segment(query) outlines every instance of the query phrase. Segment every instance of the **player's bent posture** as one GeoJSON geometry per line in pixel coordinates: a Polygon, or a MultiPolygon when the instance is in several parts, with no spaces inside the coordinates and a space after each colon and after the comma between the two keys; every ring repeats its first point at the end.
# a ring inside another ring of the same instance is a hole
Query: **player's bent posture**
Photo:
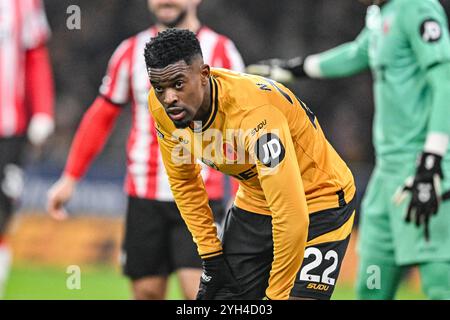
{"type": "Polygon", "coordinates": [[[160,33],[145,46],[145,57],[152,89],[149,94],[149,107],[156,123],[161,152],[175,200],[196,244],[203,261],[203,272],[197,299],[277,299],[300,298],[329,299],[333,291],[349,239],[353,223],[355,186],[351,172],[326,139],[316,118],[306,105],[284,86],[262,77],[242,74],[222,69],[211,69],[203,60],[199,44],[192,31],[169,29],[160,33]],[[218,170],[239,179],[239,188],[233,206],[227,214],[223,232],[217,236],[199,168],[194,159],[198,159],[218,170]]]}
{"type": "MultiPolygon", "coordinates": [[[[197,10],[200,0],[148,0],[148,6],[155,16],[157,24],[122,42],[111,58],[106,75],[97,98],[86,112],[74,138],[63,175],[54,185],[48,193],[48,211],[57,219],[65,216],[62,206],[72,197],[78,183],[104,145],[120,114],[129,103],[133,112],[132,124],[127,144],[127,172],[125,188],[128,198],[123,246],[123,271],[131,280],[134,299],[164,299],[169,275],[176,271],[185,299],[194,299],[197,293],[201,269],[201,262],[191,237],[175,205],[159,152],[154,122],[147,109],[147,97],[150,86],[147,75],[143,53],[145,43],[159,31],[171,27],[180,27],[189,29],[194,31],[206,53],[207,61],[213,65],[221,67],[242,70],[244,66],[241,56],[231,40],[201,24],[197,16],[197,10]]],[[[218,221],[224,216],[223,210],[224,184],[223,175],[205,166],[202,173],[213,211],[218,221]]]]}
{"type": "Polygon", "coordinates": [[[403,271],[409,265],[419,265],[423,290],[430,299],[450,299],[450,202],[444,202],[442,194],[450,188],[450,155],[448,148],[450,129],[450,45],[447,16],[437,0],[392,0],[387,1],[365,1],[382,5],[373,5],[368,8],[365,27],[356,40],[325,52],[309,56],[304,60],[299,58],[290,61],[274,60],[250,67],[252,71],[288,80],[295,76],[307,76],[315,78],[330,78],[348,76],[370,68],[373,73],[376,110],[373,130],[377,161],[363,202],[359,244],[360,263],[357,287],[359,299],[393,299],[403,271]],[[368,282],[373,275],[373,266],[378,266],[380,285],[373,289],[368,282]],[[412,196],[404,202],[408,194],[412,196]]]}

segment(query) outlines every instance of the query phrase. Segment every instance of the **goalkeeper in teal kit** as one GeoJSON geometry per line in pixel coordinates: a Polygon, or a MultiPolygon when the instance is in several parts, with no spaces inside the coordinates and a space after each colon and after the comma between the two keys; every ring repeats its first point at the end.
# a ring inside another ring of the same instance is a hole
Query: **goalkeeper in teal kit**
{"type": "Polygon", "coordinates": [[[248,72],[260,74],[285,83],[296,77],[331,78],[350,76],[370,68],[374,79],[375,110],[373,136],[376,155],[376,165],[362,203],[358,250],[360,258],[357,287],[358,297],[362,299],[393,299],[405,267],[415,265],[419,267],[423,292],[431,299],[450,299],[450,201],[445,201],[443,194],[450,189],[450,152],[448,147],[450,132],[450,43],[447,18],[443,9],[437,0],[390,0],[386,1],[371,1],[366,15],[366,26],[355,40],[322,53],[289,60],[271,59],[248,67],[248,72]],[[380,286],[374,288],[370,285],[374,265],[380,268],[380,286]]]}

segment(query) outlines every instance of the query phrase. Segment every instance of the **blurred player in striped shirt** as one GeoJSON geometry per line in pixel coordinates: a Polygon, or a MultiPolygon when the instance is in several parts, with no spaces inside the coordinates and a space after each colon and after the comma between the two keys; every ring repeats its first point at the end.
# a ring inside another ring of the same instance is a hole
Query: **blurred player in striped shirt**
{"type": "Polygon", "coordinates": [[[7,278],[11,257],[10,251],[6,244],[4,239],[7,229],[7,225],[13,212],[15,200],[20,197],[23,185],[21,165],[24,146],[28,139],[35,146],[41,146],[54,130],[53,109],[53,81],[48,53],[46,45],[50,32],[41,0],[1,0],[0,5],[0,297],[7,278]]]}
{"type": "MultiPolygon", "coordinates": [[[[197,16],[197,8],[202,0],[148,0],[148,6],[156,18],[157,24],[122,42],[112,56],[97,98],[85,114],[73,142],[64,172],[61,177],[50,190],[48,196],[48,210],[53,217],[61,219],[67,216],[62,207],[72,196],[78,182],[85,173],[96,155],[100,152],[124,106],[131,102],[133,121],[127,144],[127,173],[125,183],[125,190],[128,196],[128,203],[123,251],[123,261],[124,273],[131,279],[134,297],[138,299],[164,299],[167,285],[167,276],[174,271],[177,272],[184,295],[188,299],[194,299],[198,290],[201,273],[201,262],[191,237],[176,207],[157,143],[157,132],[147,107],[147,97],[150,87],[143,55],[145,44],[160,31],[172,27],[187,28],[196,33],[203,49],[206,61],[212,65],[241,71],[244,67],[242,59],[232,41],[201,24],[197,16]]],[[[203,173],[203,177],[208,193],[211,206],[217,217],[223,217],[224,176],[205,166],[203,173]]]]}

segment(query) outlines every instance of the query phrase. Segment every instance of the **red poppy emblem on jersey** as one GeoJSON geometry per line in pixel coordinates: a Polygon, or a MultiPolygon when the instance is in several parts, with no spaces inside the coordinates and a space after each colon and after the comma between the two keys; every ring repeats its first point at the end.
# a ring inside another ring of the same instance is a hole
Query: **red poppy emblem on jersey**
{"type": "Polygon", "coordinates": [[[227,160],[236,161],[237,159],[237,154],[232,145],[228,142],[224,142],[223,145],[223,153],[225,157],[227,160]]]}

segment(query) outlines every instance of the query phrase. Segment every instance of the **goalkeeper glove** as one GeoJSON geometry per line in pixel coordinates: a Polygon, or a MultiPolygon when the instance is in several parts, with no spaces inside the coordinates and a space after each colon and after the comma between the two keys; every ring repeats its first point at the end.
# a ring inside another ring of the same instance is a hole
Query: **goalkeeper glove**
{"type": "Polygon", "coordinates": [[[286,60],[278,59],[274,59],[264,60],[251,65],[247,66],[246,71],[247,73],[254,74],[269,78],[278,82],[283,83],[288,83],[292,82],[296,78],[306,77],[307,75],[304,70],[304,61],[303,57],[297,57],[290,59],[286,60]]]}
{"type": "Polygon", "coordinates": [[[241,291],[239,285],[233,275],[230,267],[222,254],[210,258],[204,259],[202,264],[203,266],[203,272],[201,277],[199,290],[197,296],[197,300],[210,300],[214,298],[218,290],[223,289],[227,289],[233,294],[237,294],[241,291]]]}
{"type": "Polygon", "coordinates": [[[418,228],[421,224],[424,228],[424,235],[427,242],[430,237],[429,226],[430,218],[437,213],[441,199],[441,181],[443,177],[441,166],[442,156],[430,153],[424,152],[420,155],[417,167],[415,177],[410,177],[406,180],[404,185],[398,190],[394,196],[394,202],[398,204],[402,203],[409,192],[412,196],[405,217],[405,221],[409,223],[414,222],[418,228]]]}

